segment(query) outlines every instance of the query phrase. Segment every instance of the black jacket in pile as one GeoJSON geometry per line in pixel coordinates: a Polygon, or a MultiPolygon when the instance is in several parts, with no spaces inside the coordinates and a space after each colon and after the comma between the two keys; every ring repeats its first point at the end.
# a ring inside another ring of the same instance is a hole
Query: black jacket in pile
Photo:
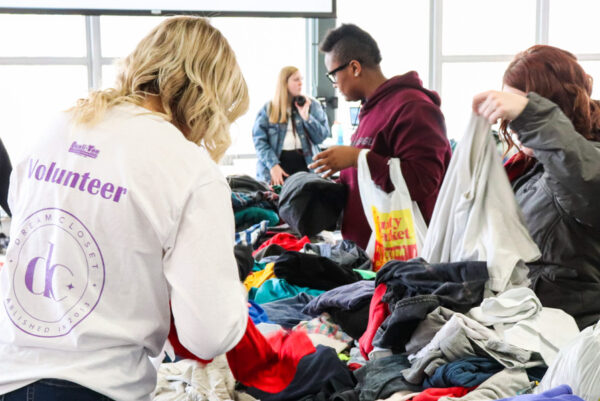
{"type": "Polygon", "coordinates": [[[232,191],[237,192],[244,192],[246,193],[260,191],[271,191],[271,189],[268,185],[253,178],[247,175],[231,175],[227,177],[227,181],[232,191]]]}
{"type": "Polygon", "coordinates": [[[312,236],[324,230],[335,230],[337,221],[345,205],[347,193],[344,185],[325,179],[314,173],[298,172],[287,178],[280,193],[279,204],[279,212],[282,219],[295,230],[302,235],[312,236]]]}
{"type": "Polygon", "coordinates": [[[329,290],[340,286],[358,281],[362,279],[360,275],[349,268],[342,267],[335,262],[325,257],[297,252],[291,251],[286,251],[275,260],[274,271],[276,277],[284,279],[291,284],[321,290],[329,290]]]}

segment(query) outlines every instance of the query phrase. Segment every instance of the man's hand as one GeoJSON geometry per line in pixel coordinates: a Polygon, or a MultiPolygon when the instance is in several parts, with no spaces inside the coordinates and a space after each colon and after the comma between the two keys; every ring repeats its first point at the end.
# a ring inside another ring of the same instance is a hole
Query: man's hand
{"type": "Polygon", "coordinates": [[[322,176],[326,178],[343,169],[350,167],[357,167],[358,156],[361,150],[362,149],[350,146],[333,146],[328,149],[314,156],[314,162],[307,167],[314,169],[316,173],[326,173],[322,176]]]}
{"type": "Polygon", "coordinates": [[[283,185],[284,181],[284,177],[288,177],[290,175],[289,174],[285,172],[279,164],[275,164],[270,170],[271,181],[271,185],[283,185]]]}

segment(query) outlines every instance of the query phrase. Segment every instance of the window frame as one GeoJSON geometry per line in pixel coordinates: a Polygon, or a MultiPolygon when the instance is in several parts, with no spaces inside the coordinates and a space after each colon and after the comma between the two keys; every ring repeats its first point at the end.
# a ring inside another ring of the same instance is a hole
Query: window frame
{"type": "MultiPolygon", "coordinates": [[[[95,90],[102,87],[102,67],[114,64],[117,58],[113,57],[103,57],[101,47],[101,28],[100,15],[84,15],[85,21],[86,57],[0,57],[0,65],[39,65],[86,66],[88,74],[88,90],[95,90]]],[[[443,68],[445,63],[509,62],[514,55],[510,54],[462,54],[444,55],[442,29],[444,0],[430,0],[429,14],[428,87],[440,93],[442,97],[443,68]]],[[[318,40],[317,35],[318,18],[311,17],[306,19],[305,41],[306,45],[306,79],[307,93],[316,94],[319,90],[318,86],[325,84],[315,77],[319,60],[316,44],[318,40]]],[[[549,37],[551,0],[536,0],[535,44],[549,44],[549,37]]],[[[225,163],[231,163],[235,159],[242,159],[255,158],[255,153],[227,154],[225,163]]],[[[580,61],[600,61],[600,53],[575,54],[580,61]]],[[[337,15],[337,1],[333,0],[334,15],[337,15]]],[[[268,14],[261,16],[270,17],[274,16],[268,14]]]]}
{"type": "MultiPolygon", "coordinates": [[[[442,72],[444,63],[487,62],[510,62],[515,54],[495,54],[479,55],[475,54],[443,55],[443,38],[442,34],[443,14],[443,4],[444,0],[430,0],[430,22],[429,26],[430,30],[429,55],[429,88],[439,92],[443,96],[441,92],[443,76],[442,72]]],[[[536,34],[535,39],[535,44],[549,44],[550,12],[551,0],[536,0],[536,26],[535,30],[536,34]]],[[[600,61],[600,53],[580,53],[575,54],[579,61],[600,61]]]]}

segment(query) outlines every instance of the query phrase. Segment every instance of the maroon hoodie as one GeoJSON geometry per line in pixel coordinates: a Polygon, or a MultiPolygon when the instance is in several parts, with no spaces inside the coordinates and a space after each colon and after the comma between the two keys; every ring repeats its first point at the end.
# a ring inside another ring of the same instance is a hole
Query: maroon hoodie
{"type": "MultiPolygon", "coordinates": [[[[391,78],[381,85],[363,105],[359,117],[359,125],[351,140],[351,145],[358,148],[370,149],[367,158],[373,181],[387,192],[394,190],[389,175],[388,161],[392,156],[400,159],[401,169],[412,199],[417,202],[426,222],[429,223],[442,181],[451,156],[451,147],[446,136],[445,121],[439,106],[441,102],[438,93],[423,88],[422,83],[416,72],[412,71],[402,75],[391,78]]],[[[371,231],[364,213],[358,186],[357,169],[352,167],[343,170],[340,175],[341,181],[348,186],[348,198],[344,213],[342,228],[343,238],[353,240],[363,249],[367,246],[371,231]]]]}

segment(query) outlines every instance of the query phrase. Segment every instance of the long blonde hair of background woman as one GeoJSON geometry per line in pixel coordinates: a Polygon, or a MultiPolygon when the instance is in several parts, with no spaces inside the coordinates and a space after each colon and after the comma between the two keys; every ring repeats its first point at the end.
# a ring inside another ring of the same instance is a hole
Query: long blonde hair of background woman
{"type": "Polygon", "coordinates": [[[269,122],[273,124],[276,123],[287,123],[287,110],[291,103],[291,99],[289,98],[288,85],[288,80],[290,76],[297,72],[298,68],[291,66],[287,66],[282,68],[279,74],[274,98],[272,99],[269,115],[269,122]]]}
{"type": "Polygon", "coordinates": [[[142,105],[147,95],[160,95],[165,113],[158,113],[179,128],[187,139],[207,149],[213,160],[218,161],[231,143],[229,125],[247,111],[249,102],[247,86],[234,54],[225,37],[204,18],[185,16],[168,18],[152,30],[122,62],[115,88],[92,92],[87,99],[80,99],[75,107],[70,110],[74,113],[74,122],[82,124],[93,124],[99,121],[107,110],[113,106],[126,102],[142,105]]]}

